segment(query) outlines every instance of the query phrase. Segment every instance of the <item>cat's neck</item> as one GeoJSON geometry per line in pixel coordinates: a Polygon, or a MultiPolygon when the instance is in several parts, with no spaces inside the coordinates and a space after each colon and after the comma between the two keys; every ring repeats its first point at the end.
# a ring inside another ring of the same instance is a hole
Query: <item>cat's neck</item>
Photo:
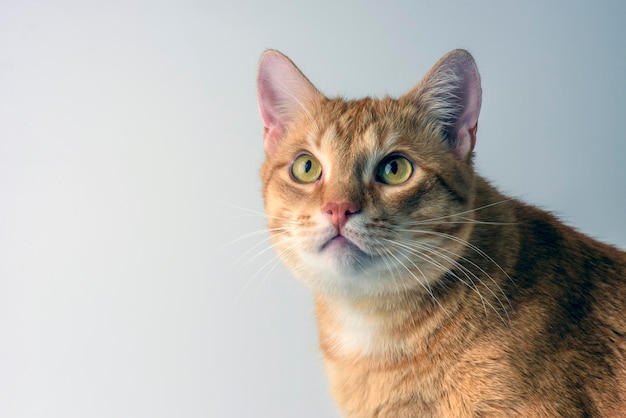
{"type": "Polygon", "coordinates": [[[425,350],[428,342],[442,323],[451,319],[458,311],[458,307],[448,306],[445,311],[420,293],[371,298],[359,301],[318,295],[316,299],[316,313],[319,326],[320,344],[325,357],[333,359],[366,357],[379,359],[385,363],[399,361],[407,354],[415,355],[416,352],[425,350]]]}

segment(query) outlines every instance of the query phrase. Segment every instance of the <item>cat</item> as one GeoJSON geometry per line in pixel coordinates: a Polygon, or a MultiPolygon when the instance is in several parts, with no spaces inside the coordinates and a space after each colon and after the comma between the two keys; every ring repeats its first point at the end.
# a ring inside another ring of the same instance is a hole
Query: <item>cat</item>
{"type": "Polygon", "coordinates": [[[285,265],[313,290],[321,350],[332,393],[345,417],[625,417],[626,409],[626,252],[587,237],[548,213],[501,194],[474,170],[472,161],[482,97],[480,76],[473,58],[466,50],[455,50],[443,56],[415,87],[399,98],[348,100],[324,97],[287,57],[275,50],[265,51],[259,64],[257,89],[266,157],[261,170],[263,197],[273,244],[285,265]]]}

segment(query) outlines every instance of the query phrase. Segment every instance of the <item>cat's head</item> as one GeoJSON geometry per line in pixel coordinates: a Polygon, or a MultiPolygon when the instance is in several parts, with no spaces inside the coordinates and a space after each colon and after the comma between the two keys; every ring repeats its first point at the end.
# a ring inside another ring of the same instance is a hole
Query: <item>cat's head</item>
{"type": "Polygon", "coordinates": [[[416,289],[427,291],[461,256],[472,225],[468,220],[474,199],[474,174],[471,164],[481,100],[480,78],[473,59],[467,51],[455,50],[443,57],[415,87],[399,99],[385,98],[380,100],[368,98],[354,101],[327,98],[317,90],[287,57],[270,49],[261,58],[258,76],[258,98],[264,129],[264,145],[267,157],[261,172],[266,210],[273,241],[282,259],[291,270],[317,292],[357,298],[416,289]]]}

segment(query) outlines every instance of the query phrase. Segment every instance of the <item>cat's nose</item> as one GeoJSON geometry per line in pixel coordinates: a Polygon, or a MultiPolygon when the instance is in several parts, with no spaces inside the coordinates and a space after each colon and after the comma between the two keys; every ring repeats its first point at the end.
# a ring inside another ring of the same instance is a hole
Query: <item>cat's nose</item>
{"type": "Polygon", "coordinates": [[[352,202],[328,202],[323,205],[321,209],[323,213],[327,215],[335,228],[339,231],[343,228],[347,221],[350,216],[359,212],[360,208],[356,204],[352,202]]]}

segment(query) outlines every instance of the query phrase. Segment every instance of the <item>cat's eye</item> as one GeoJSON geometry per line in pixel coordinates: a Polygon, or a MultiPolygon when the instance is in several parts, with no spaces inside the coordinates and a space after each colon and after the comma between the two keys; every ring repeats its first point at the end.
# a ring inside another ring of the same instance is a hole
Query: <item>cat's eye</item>
{"type": "Polygon", "coordinates": [[[376,169],[375,177],[377,182],[390,185],[397,185],[406,182],[411,176],[413,172],[413,164],[406,158],[399,155],[392,155],[382,160],[376,169]]]}
{"type": "Polygon", "coordinates": [[[292,165],[291,170],[292,176],[298,181],[302,183],[311,183],[316,181],[321,177],[322,169],[320,162],[316,158],[309,154],[302,154],[295,159],[292,165]]]}

